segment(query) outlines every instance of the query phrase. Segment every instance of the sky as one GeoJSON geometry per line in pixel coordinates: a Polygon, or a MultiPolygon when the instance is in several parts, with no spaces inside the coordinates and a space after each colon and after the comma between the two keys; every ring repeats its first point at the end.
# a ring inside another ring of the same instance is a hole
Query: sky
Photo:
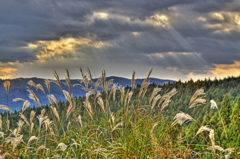
{"type": "Polygon", "coordinates": [[[99,77],[105,68],[107,76],[120,76],[130,78],[134,69],[138,78],[146,77],[150,69],[153,68],[152,77],[167,79],[182,80],[212,78],[223,78],[227,76],[240,76],[240,0],[202,0],[200,1],[188,0],[87,0],[0,0],[0,78],[5,79],[27,77],[53,78],[53,70],[57,71],[62,79],[65,75],[65,69],[69,69],[71,78],[80,78],[79,66],[86,72],[87,66],[91,70],[93,77],[99,77]]]}

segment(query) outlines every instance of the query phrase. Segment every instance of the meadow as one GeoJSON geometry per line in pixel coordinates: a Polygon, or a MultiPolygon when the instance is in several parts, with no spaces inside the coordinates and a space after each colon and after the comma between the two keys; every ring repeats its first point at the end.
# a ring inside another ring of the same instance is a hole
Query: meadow
{"type": "MultiPolygon", "coordinates": [[[[132,85],[124,88],[110,80],[106,82],[106,73],[103,69],[102,75],[97,82],[93,82],[91,73],[89,69],[87,75],[80,69],[82,78],[79,85],[71,85],[70,76],[68,70],[66,70],[66,83],[68,86],[68,90],[63,90],[61,81],[56,71],[54,71],[55,80],[45,80],[45,87],[30,80],[28,89],[30,99],[38,103],[38,107],[29,108],[30,100],[19,98],[14,99],[14,101],[21,101],[23,106],[21,112],[12,112],[7,105],[0,105],[0,109],[7,110],[0,115],[0,158],[125,158],[181,158],[185,159],[194,158],[240,158],[240,137],[239,133],[240,115],[240,98],[236,93],[234,100],[227,95],[215,99],[213,90],[213,95],[206,94],[204,87],[209,83],[204,81],[197,83],[190,81],[184,86],[180,80],[175,84],[169,84],[162,86],[157,86],[148,82],[152,69],[141,85],[134,87],[135,75],[133,71],[132,80],[132,85]],[[50,88],[52,84],[58,85],[61,89],[65,101],[57,101],[50,88]],[[42,106],[35,90],[41,89],[46,95],[49,100],[49,105],[42,106]],[[86,96],[77,98],[73,96],[72,87],[77,87],[86,91],[86,96]],[[99,87],[103,88],[101,92],[96,91],[99,87]],[[47,93],[43,87],[47,88],[47,93]]],[[[9,90],[11,83],[5,80],[4,85],[8,98],[9,90]]],[[[215,86],[220,88],[220,80],[215,86]]],[[[211,91],[212,86],[208,86],[207,90],[211,91]]]]}

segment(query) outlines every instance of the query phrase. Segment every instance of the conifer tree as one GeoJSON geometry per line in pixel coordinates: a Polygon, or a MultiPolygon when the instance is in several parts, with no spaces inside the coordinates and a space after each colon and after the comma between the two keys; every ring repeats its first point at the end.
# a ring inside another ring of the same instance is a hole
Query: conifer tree
{"type": "Polygon", "coordinates": [[[231,138],[235,144],[239,136],[240,128],[240,117],[239,119],[240,115],[240,97],[239,95],[237,102],[234,107],[232,113],[230,117],[231,122],[229,127],[230,129],[230,134],[231,138]]]}

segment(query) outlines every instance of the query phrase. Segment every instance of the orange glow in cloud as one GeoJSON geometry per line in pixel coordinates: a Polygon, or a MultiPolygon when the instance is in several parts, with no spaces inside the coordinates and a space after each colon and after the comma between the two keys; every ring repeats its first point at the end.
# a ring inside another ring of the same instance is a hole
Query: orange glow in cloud
{"type": "Polygon", "coordinates": [[[196,74],[192,72],[188,74],[188,77],[192,78],[194,80],[203,79],[207,78],[214,79],[215,77],[219,79],[222,78],[230,76],[234,76],[236,77],[240,75],[240,61],[234,61],[234,63],[232,64],[214,64],[215,68],[214,68],[207,73],[205,74],[196,74]]]}
{"type": "Polygon", "coordinates": [[[3,79],[7,79],[12,77],[13,73],[14,73],[18,70],[14,67],[14,63],[13,62],[3,63],[0,62],[0,78],[3,79]]]}
{"type": "Polygon", "coordinates": [[[68,56],[68,55],[76,53],[76,47],[81,46],[90,46],[95,48],[99,48],[103,47],[107,45],[106,43],[100,41],[96,41],[89,38],[77,38],[69,37],[67,38],[61,38],[60,40],[44,41],[39,41],[36,43],[30,43],[28,44],[28,48],[32,49],[36,52],[36,56],[38,60],[42,61],[53,58],[59,58],[68,56]]]}

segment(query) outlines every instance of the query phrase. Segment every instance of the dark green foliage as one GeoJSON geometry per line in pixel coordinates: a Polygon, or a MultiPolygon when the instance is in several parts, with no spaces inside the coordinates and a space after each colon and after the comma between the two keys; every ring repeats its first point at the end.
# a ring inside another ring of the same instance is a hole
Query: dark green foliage
{"type": "MultiPolygon", "coordinates": [[[[220,80],[215,79],[214,81],[207,80],[194,82],[193,80],[183,83],[180,80],[173,84],[168,83],[162,86],[162,90],[159,93],[161,96],[174,88],[176,88],[178,92],[171,100],[171,102],[162,112],[158,118],[164,119],[157,125],[160,125],[154,129],[159,130],[157,138],[169,138],[171,145],[168,145],[169,147],[182,144],[185,146],[191,142],[194,151],[205,151],[207,146],[211,145],[206,132],[196,137],[195,135],[199,128],[204,125],[209,125],[210,128],[214,130],[215,141],[216,145],[220,145],[224,148],[234,147],[240,150],[240,98],[239,94],[240,88],[240,77],[237,78],[228,78],[220,80]],[[193,117],[195,121],[191,123],[182,125],[184,127],[176,126],[169,130],[169,134],[164,134],[165,127],[170,127],[173,117],[181,111],[185,112],[193,117]],[[191,109],[188,108],[190,100],[195,91],[200,88],[203,88],[206,94],[207,104],[191,109]],[[211,99],[215,100],[218,106],[218,110],[210,110],[210,101],[211,99]],[[224,125],[227,130],[227,137],[224,131],[224,125]],[[223,125],[218,112],[219,111],[223,121],[223,125]],[[183,135],[179,137],[179,132],[183,135]],[[183,140],[180,142],[179,138],[183,140]]],[[[145,96],[141,100],[137,100],[140,87],[139,84],[135,90],[129,105],[127,106],[132,110],[137,109],[138,105],[142,105],[142,108],[148,110],[149,106],[149,100],[152,92],[156,85],[149,85],[148,89],[145,96]]],[[[65,103],[68,107],[68,102],[59,101],[57,109],[61,120],[62,125],[66,125],[70,122],[75,124],[70,126],[77,128],[73,117],[68,120],[65,111],[65,103]]],[[[87,123],[89,116],[83,104],[85,97],[76,98],[76,108],[74,113],[82,116],[83,123],[87,123]]],[[[112,96],[108,102],[111,112],[115,113],[120,110],[124,111],[123,106],[121,103],[121,95],[118,90],[116,93],[116,100],[112,102],[112,96]]],[[[50,120],[53,120],[53,116],[51,108],[49,106],[45,106],[41,108],[38,107],[28,108],[23,113],[29,121],[31,110],[36,111],[36,116],[40,114],[42,108],[46,108],[46,114],[50,120]]],[[[96,112],[95,116],[100,119],[104,118],[104,114],[100,113],[101,107],[94,101],[94,97],[91,95],[89,99],[92,104],[93,112],[96,112]]],[[[8,115],[10,122],[10,129],[16,128],[19,120],[19,112],[15,112],[8,115]]],[[[139,125],[135,128],[144,133],[146,123],[144,123],[145,118],[143,121],[136,121],[139,125]]],[[[135,142],[137,146],[141,140],[141,136],[132,135],[133,139],[125,139],[131,142],[135,142]]],[[[148,118],[157,114],[159,114],[161,108],[156,105],[152,113],[148,118]]],[[[35,126],[33,131],[36,135],[38,131],[38,121],[35,116],[33,122],[35,126]]],[[[6,124],[7,114],[6,112],[2,114],[3,124],[3,129],[6,130],[6,124]]],[[[29,129],[25,124],[21,132],[28,134],[29,129]]],[[[100,125],[104,123],[96,121],[93,125],[100,125]]],[[[106,94],[102,92],[102,97],[106,104],[105,98],[106,94]]],[[[59,130],[60,137],[63,137],[63,130],[59,130]]],[[[213,158],[213,154],[209,154],[205,158],[213,158]]],[[[131,126],[129,122],[129,125],[126,125],[126,131],[131,126]]],[[[125,131],[126,136],[133,132],[125,131]]],[[[126,86],[125,93],[127,90],[132,88],[126,86]]],[[[56,126],[61,127],[58,121],[56,126]]],[[[119,112],[120,117],[123,113],[124,112],[119,112]]],[[[151,141],[143,141],[147,144],[151,141]]],[[[148,125],[150,130],[152,125],[148,125]]],[[[73,112],[69,115],[73,116],[73,112]]],[[[146,111],[145,114],[150,113],[146,111]]],[[[116,133],[115,136],[120,135],[116,133]]],[[[135,113],[132,117],[134,118],[135,113]]]]}

